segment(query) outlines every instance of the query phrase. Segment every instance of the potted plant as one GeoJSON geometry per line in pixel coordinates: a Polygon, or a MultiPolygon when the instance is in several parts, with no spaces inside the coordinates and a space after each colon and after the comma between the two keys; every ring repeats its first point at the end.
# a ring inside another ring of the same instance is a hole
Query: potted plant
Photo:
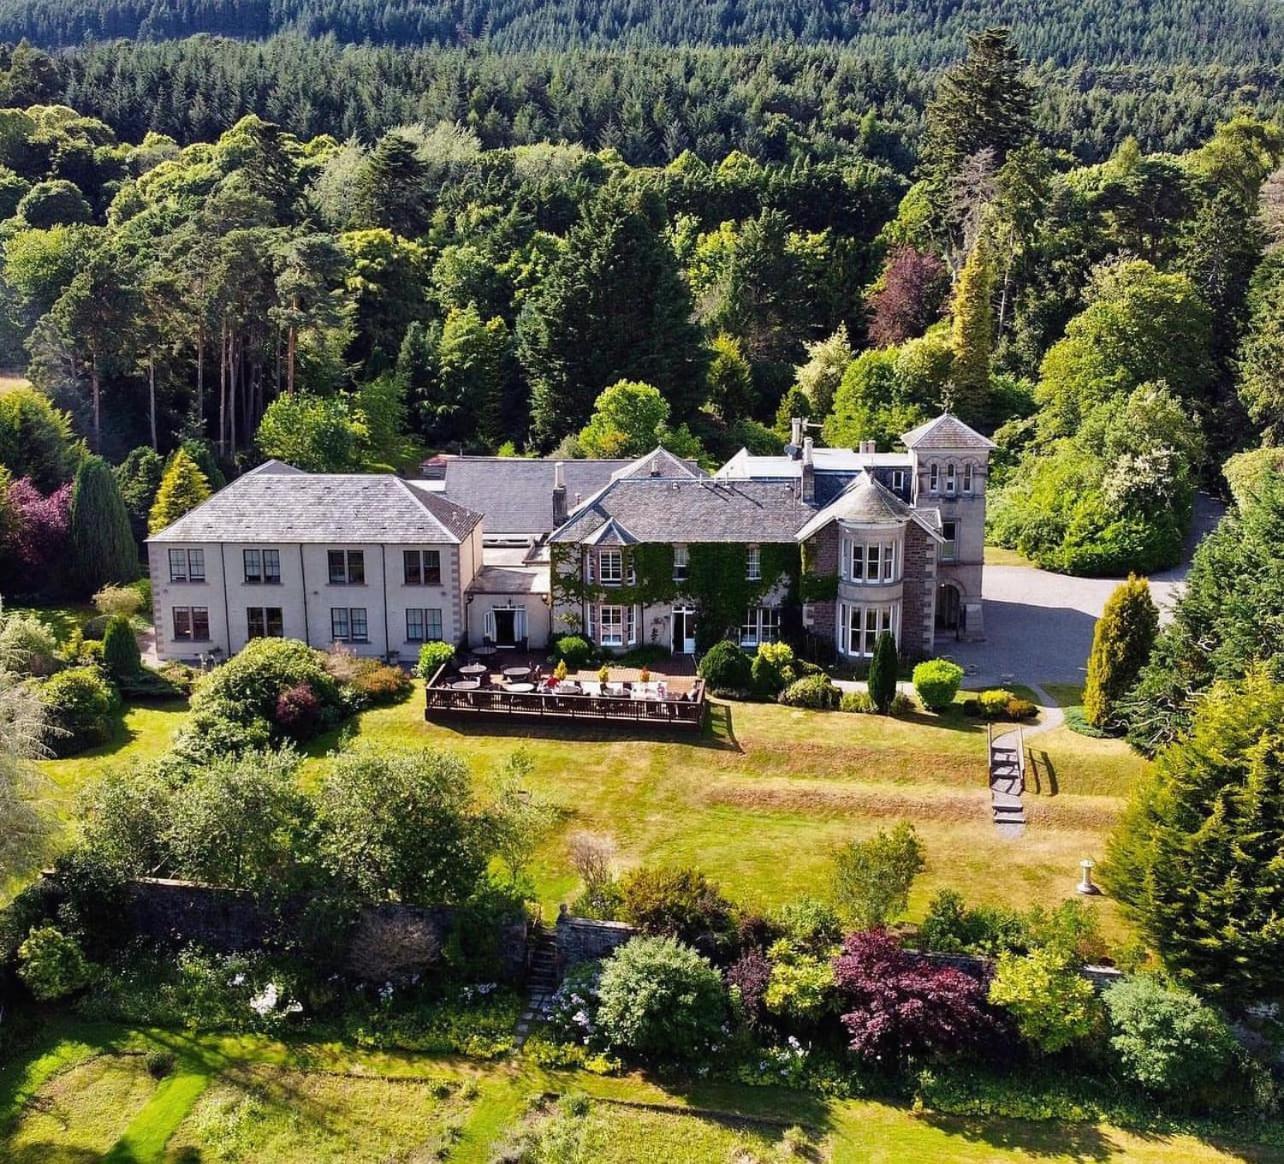
{"type": "Polygon", "coordinates": [[[607,693],[607,684],[609,680],[609,669],[604,663],[599,669],[597,673],[597,677],[599,681],[601,694],[604,695],[607,693]]]}
{"type": "Polygon", "coordinates": [[[553,672],[554,678],[558,683],[564,682],[568,674],[568,669],[565,660],[561,659],[557,664],[553,672]]]}
{"type": "Polygon", "coordinates": [[[644,684],[649,683],[651,679],[651,673],[649,669],[646,665],[643,665],[640,672],[640,682],[644,684]]]}

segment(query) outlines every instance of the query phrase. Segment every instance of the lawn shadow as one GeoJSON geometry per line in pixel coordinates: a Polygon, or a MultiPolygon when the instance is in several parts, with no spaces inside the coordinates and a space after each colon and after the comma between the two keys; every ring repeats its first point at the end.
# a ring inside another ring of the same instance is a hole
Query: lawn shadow
{"type": "MultiPolygon", "coordinates": [[[[688,745],[692,747],[726,751],[743,751],[732,730],[731,710],[726,704],[710,704],[706,723],[700,730],[653,727],[640,728],[625,722],[599,722],[589,726],[583,723],[536,719],[504,719],[500,717],[471,719],[445,716],[428,720],[434,727],[467,738],[511,738],[517,740],[533,738],[568,742],[605,743],[627,741],[688,745]]],[[[336,746],[332,737],[326,751],[336,746]]]]}
{"type": "Polygon", "coordinates": [[[701,1118],[730,1128],[747,1127],[782,1129],[795,1124],[822,1135],[832,1129],[833,1121],[831,1103],[815,1094],[774,1087],[755,1087],[747,1100],[744,1087],[696,1080],[677,1080],[643,1071],[642,1076],[668,1093],[685,1101],[688,1107],[632,1101],[611,1101],[640,1109],[670,1113],[677,1112],[701,1118]]]}
{"type": "Polygon", "coordinates": [[[965,1117],[928,1112],[917,1117],[930,1126],[944,1133],[1007,1152],[1020,1152],[1030,1157],[1069,1158],[1079,1161],[1106,1161],[1116,1154],[1107,1136],[1094,1124],[965,1117]]]}
{"type": "Polygon", "coordinates": [[[920,710],[896,717],[903,722],[936,729],[970,735],[981,734],[985,729],[985,722],[975,717],[967,716],[957,702],[939,714],[920,710]]]}
{"type": "Polygon", "coordinates": [[[1042,750],[1028,749],[1027,782],[1035,793],[1040,795],[1057,796],[1059,792],[1059,784],[1056,769],[1048,753],[1042,750]]]}

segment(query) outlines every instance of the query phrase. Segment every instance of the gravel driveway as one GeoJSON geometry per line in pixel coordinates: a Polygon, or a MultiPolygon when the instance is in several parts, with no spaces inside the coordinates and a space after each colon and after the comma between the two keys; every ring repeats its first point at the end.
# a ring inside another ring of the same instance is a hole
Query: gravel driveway
{"type": "MultiPolygon", "coordinates": [[[[961,643],[948,636],[937,638],[936,654],[949,656],[968,669],[967,687],[1000,685],[1005,675],[1016,677],[1007,681],[1034,685],[1082,682],[1096,620],[1119,579],[1074,578],[1027,566],[986,566],[984,577],[985,643],[961,643]]],[[[1201,494],[1196,498],[1195,513],[1184,564],[1151,579],[1152,593],[1162,610],[1171,605],[1179,589],[1195,546],[1218,522],[1224,508],[1214,499],[1201,494]]]]}

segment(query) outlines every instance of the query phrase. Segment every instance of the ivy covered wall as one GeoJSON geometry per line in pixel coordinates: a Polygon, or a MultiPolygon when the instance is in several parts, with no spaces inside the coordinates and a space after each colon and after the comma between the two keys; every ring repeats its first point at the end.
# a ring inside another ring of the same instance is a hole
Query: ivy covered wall
{"type": "MultiPolygon", "coordinates": [[[[747,545],[735,543],[692,543],[688,545],[688,564],[686,580],[673,580],[673,546],[654,543],[623,548],[625,585],[609,586],[585,581],[580,545],[555,545],[551,547],[551,584],[554,609],[572,607],[577,619],[585,603],[651,606],[670,606],[679,599],[697,608],[697,643],[701,651],[740,625],[747,608],[759,605],[768,594],[783,586],[785,593],[782,605],[786,612],[800,601],[801,555],[798,545],[790,543],[766,543],[759,545],[760,579],[747,579],[747,545]]],[[[561,609],[557,616],[569,624],[568,611],[561,609]]]]}

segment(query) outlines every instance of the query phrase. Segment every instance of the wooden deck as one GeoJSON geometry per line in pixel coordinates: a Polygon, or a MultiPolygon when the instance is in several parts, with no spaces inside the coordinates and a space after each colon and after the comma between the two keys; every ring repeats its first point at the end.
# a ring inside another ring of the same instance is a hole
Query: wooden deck
{"type": "MultiPolygon", "coordinates": [[[[690,683],[688,692],[663,699],[637,699],[627,696],[605,696],[598,694],[562,694],[549,691],[512,692],[499,685],[488,685],[475,690],[458,690],[450,686],[445,677],[450,668],[443,666],[426,686],[425,719],[463,718],[474,719],[501,718],[636,725],[655,729],[686,728],[700,730],[704,724],[707,708],[703,680],[697,679],[690,683]]],[[[594,682],[586,685],[589,690],[598,685],[594,682]]]]}

